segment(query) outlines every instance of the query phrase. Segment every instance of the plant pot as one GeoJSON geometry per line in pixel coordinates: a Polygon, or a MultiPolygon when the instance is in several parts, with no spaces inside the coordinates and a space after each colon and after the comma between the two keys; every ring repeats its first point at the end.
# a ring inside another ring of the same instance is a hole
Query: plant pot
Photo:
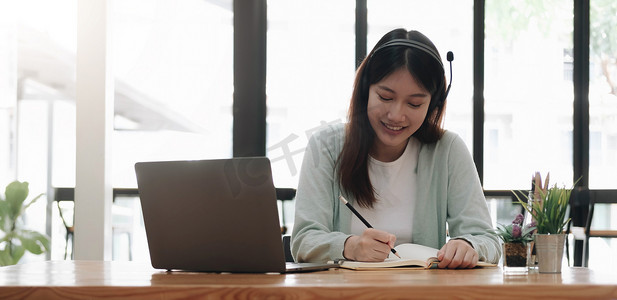
{"type": "Polygon", "coordinates": [[[561,271],[565,240],[565,234],[534,234],[535,244],[538,263],[538,272],[543,273],[561,273],[561,271]]]}
{"type": "Polygon", "coordinates": [[[509,274],[526,274],[528,271],[528,244],[520,243],[503,243],[503,267],[504,273],[509,274]]]}

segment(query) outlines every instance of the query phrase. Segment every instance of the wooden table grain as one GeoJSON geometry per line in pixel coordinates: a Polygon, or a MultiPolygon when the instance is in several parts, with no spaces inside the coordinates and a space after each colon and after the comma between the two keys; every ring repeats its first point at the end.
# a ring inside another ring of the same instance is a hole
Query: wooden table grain
{"type": "Polygon", "coordinates": [[[303,299],[382,299],[405,298],[438,299],[450,298],[461,299],[617,299],[617,272],[613,274],[598,273],[586,268],[566,268],[559,274],[504,275],[500,268],[461,270],[413,270],[357,271],[335,269],[320,272],[288,274],[227,274],[184,272],[169,272],[153,269],[148,263],[134,262],[84,261],[44,261],[0,268],[0,299],[303,299]]]}

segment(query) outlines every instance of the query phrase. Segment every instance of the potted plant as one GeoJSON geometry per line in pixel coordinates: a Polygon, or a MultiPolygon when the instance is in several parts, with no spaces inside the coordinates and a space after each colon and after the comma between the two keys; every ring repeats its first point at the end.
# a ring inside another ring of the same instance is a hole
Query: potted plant
{"type": "Polygon", "coordinates": [[[536,224],[537,231],[535,235],[535,244],[538,263],[538,271],[541,273],[560,273],[561,269],[565,239],[564,228],[570,220],[570,218],[566,218],[566,214],[572,189],[563,188],[556,185],[546,189],[540,188],[536,186],[536,196],[532,199],[527,198],[525,202],[517,195],[518,201],[533,218],[536,224]]]}
{"type": "Polygon", "coordinates": [[[0,230],[5,234],[0,240],[0,266],[13,265],[18,263],[26,251],[39,255],[49,250],[50,246],[49,238],[45,235],[38,232],[22,228],[23,225],[22,216],[26,209],[38,200],[43,194],[37,196],[26,204],[24,203],[29,193],[28,182],[24,182],[14,181],[7,185],[5,191],[4,198],[0,198],[0,230]]]}
{"type": "Polygon", "coordinates": [[[534,222],[523,226],[524,218],[523,214],[518,214],[511,224],[505,225],[499,224],[497,229],[492,231],[497,236],[503,241],[503,264],[504,272],[508,274],[527,273],[528,257],[530,253],[529,248],[529,244],[533,239],[533,233],[536,228],[534,222]]]}

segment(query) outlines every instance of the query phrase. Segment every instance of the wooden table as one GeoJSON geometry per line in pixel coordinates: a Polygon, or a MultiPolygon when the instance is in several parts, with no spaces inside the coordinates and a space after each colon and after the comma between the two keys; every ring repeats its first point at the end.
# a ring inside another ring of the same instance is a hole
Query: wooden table
{"type": "Polygon", "coordinates": [[[613,299],[617,298],[617,274],[601,274],[585,268],[567,268],[560,274],[534,274],[511,276],[504,276],[500,268],[461,270],[412,270],[368,271],[334,270],[312,273],[282,274],[224,274],[181,272],[166,273],[162,270],[155,270],[147,263],[129,262],[73,261],[47,261],[0,268],[0,299],[92,299],[96,298],[115,299],[186,299],[190,298],[227,299],[357,299],[426,298],[439,299],[448,298],[471,299],[613,299]]]}

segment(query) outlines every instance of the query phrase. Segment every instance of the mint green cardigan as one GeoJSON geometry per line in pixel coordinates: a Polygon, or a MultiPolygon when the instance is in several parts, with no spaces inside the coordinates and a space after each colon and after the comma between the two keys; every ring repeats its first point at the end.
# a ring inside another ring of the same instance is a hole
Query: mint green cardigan
{"type": "MultiPolygon", "coordinates": [[[[497,238],[487,232],[492,226],[491,218],[476,170],[471,156],[462,139],[454,133],[446,131],[440,140],[433,144],[421,144],[416,169],[409,172],[417,172],[416,207],[413,215],[412,242],[439,249],[446,243],[447,232],[453,238],[461,238],[470,242],[479,255],[479,260],[497,264],[501,254],[500,244],[497,238]]],[[[291,241],[291,249],[294,259],[299,262],[323,262],[343,258],[344,243],[350,235],[352,212],[337,199],[341,194],[354,205],[355,199],[341,190],[338,183],[335,164],[342,149],[345,131],[343,123],[328,127],[312,136],[306,149],[300,175],[296,198],[295,218],[291,241]]]]}

